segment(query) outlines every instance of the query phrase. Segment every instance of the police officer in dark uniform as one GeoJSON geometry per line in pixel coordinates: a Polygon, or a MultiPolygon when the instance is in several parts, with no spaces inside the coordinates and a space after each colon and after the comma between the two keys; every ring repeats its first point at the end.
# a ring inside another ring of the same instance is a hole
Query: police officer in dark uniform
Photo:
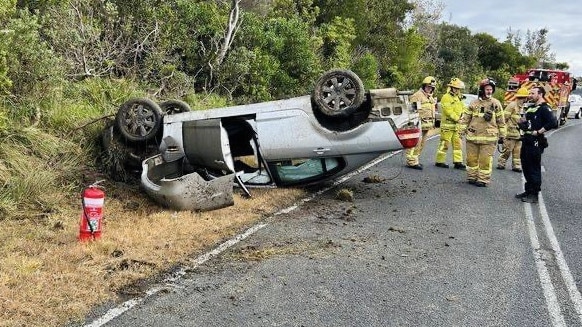
{"type": "Polygon", "coordinates": [[[523,132],[522,143],[522,149],[520,157],[522,164],[523,174],[525,178],[524,192],[516,195],[521,201],[531,203],[537,203],[542,181],[541,174],[541,156],[544,150],[548,145],[547,140],[543,134],[547,131],[557,127],[557,120],[554,116],[551,109],[544,98],[545,94],[545,88],[537,86],[530,89],[528,100],[534,104],[524,108],[525,114],[520,120],[518,125],[523,132]]]}

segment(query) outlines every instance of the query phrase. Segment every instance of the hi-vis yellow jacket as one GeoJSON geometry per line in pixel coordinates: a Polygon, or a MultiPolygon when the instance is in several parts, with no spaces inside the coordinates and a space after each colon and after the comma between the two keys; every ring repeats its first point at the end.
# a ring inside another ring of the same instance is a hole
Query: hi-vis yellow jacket
{"type": "Polygon", "coordinates": [[[441,126],[440,124],[441,131],[448,130],[452,131],[457,130],[458,127],[457,124],[461,116],[464,111],[465,107],[459,96],[453,95],[448,92],[443,95],[440,101],[442,110],[441,117],[441,126]]]}
{"type": "Polygon", "coordinates": [[[521,108],[516,101],[511,101],[505,109],[504,114],[507,130],[507,139],[518,139],[521,137],[520,132],[518,125],[518,122],[521,116],[521,108]]]}
{"type": "Polygon", "coordinates": [[[421,121],[421,130],[429,130],[434,128],[435,114],[435,109],[436,99],[430,94],[425,93],[422,89],[420,89],[410,96],[409,101],[412,102],[420,102],[420,106],[418,109],[419,116],[421,121]]]}
{"type": "Polygon", "coordinates": [[[503,109],[501,104],[496,98],[486,99],[479,98],[470,103],[470,104],[463,113],[459,122],[459,132],[465,135],[466,141],[478,144],[495,144],[499,138],[506,138],[506,125],[503,113],[503,109]],[[489,122],[484,119],[485,112],[491,112],[492,118],[489,122]]]}

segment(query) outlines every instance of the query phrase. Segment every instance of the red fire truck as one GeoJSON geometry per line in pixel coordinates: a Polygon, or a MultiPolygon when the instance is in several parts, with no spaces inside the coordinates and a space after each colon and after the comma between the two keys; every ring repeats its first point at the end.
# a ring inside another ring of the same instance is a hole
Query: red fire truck
{"type": "Polygon", "coordinates": [[[545,99],[552,109],[559,124],[564,124],[569,106],[568,98],[571,91],[576,88],[576,79],[568,72],[560,70],[538,69],[529,69],[524,73],[515,75],[510,78],[507,85],[507,89],[504,98],[506,104],[515,99],[515,93],[521,86],[529,89],[535,86],[542,86],[546,91],[545,99]]]}

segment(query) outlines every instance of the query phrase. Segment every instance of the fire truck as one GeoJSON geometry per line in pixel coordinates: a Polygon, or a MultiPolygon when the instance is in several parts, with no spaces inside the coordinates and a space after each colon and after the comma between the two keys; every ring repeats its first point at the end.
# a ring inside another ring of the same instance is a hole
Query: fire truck
{"type": "Polygon", "coordinates": [[[568,98],[571,91],[575,90],[576,86],[576,79],[568,72],[560,70],[538,69],[528,69],[525,73],[513,75],[508,82],[506,91],[504,96],[505,104],[515,100],[515,93],[521,86],[529,89],[535,86],[542,86],[546,91],[545,99],[553,111],[559,125],[563,125],[566,120],[567,112],[569,108],[568,98]]]}

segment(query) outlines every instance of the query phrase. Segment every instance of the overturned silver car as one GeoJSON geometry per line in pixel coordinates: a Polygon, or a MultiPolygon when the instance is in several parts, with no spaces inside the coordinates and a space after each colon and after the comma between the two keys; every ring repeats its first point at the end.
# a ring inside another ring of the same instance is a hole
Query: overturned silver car
{"type": "Polygon", "coordinates": [[[383,153],[415,146],[420,135],[419,122],[415,104],[409,102],[408,97],[412,92],[400,92],[392,88],[365,91],[361,80],[352,71],[333,70],[326,73],[317,81],[313,94],[289,99],[199,111],[189,111],[186,104],[174,102],[162,109],[152,102],[144,99],[134,99],[123,105],[116,117],[116,128],[133,142],[144,142],[156,137],[160,139],[158,153],[142,161],[141,185],[156,202],[176,210],[211,210],[233,204],[233,183],[239,184],[248,194],[248,187],[296,186],[322,182],[354,170],[383,153]]]}

